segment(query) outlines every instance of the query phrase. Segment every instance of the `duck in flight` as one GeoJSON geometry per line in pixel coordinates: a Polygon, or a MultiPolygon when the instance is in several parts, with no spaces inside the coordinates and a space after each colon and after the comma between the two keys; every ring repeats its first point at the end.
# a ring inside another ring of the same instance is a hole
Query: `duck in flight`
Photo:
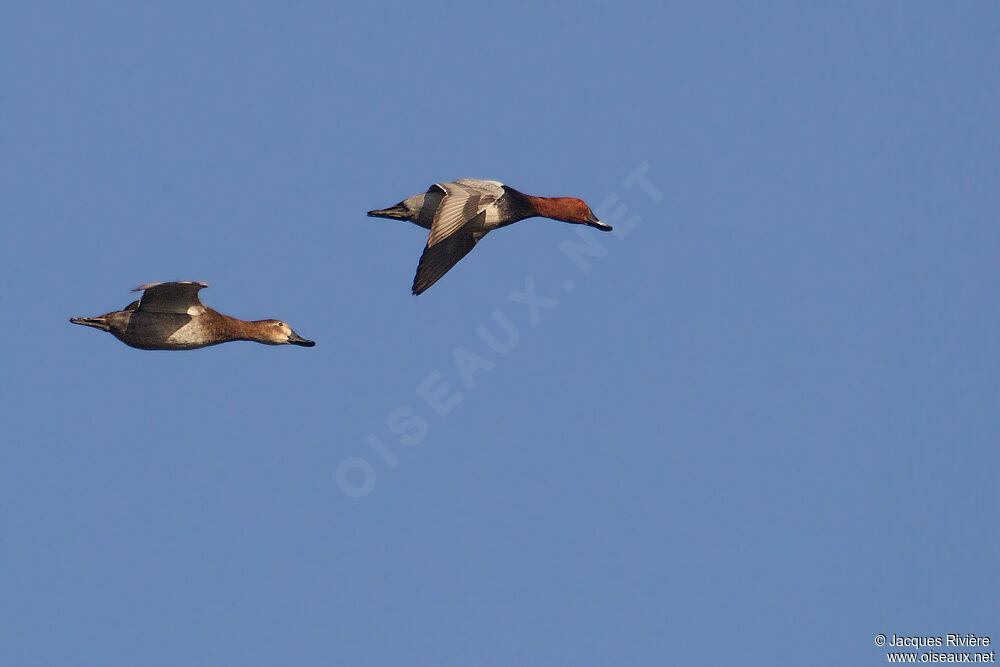
{"type": "Polygon", "coordinates": [[[412,287],[414,296],[424,292],[473,249],[476,243],[490,231],[530,217],[543,217],[566,222],[591,226],[604,231],[611,231],[612,227],[598,220],[586,203],[579,199],[566,197],[543,197],[528,195],[496,181],[469,179],[434,184],[424,193],[415,195],[390,208],[369,211],[367,216],[406,220],[430,230],[428,241],[420,259],[412,287]]]}
{"type": "Polygon", "coordinates": [[[232,341],[245,340],[271,345],[289,344],[311,347],[316,343],[298,336],[285,322],[273,319],[246,321],[223,315],[201,303],[197,292],[208,285],[200,282],[167,282],[142,285],[134,290],[143,292],[141,298],[128,305],[124,310],[114,311],[98,317],[70,318],[71,323],[92,327],[109,332],[130,347],[147,350],[190,350],[232,341]]]}

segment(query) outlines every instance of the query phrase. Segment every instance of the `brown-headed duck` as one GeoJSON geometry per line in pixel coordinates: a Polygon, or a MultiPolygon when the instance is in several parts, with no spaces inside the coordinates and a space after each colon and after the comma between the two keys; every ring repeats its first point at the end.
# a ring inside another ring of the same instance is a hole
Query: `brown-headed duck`
{"type": "Polygon", "coordinates": [[[70,318],[72,323],[93,327],[110,333],[130,347],[147,350],[190,350],[232,341],[246,340],[271,345],[291,344],[312,347],[315,343],[298,335],[284,322],[273,319],[246,321],[223,315],[202,304],[197,292],[208,285],[200,282],[167,282],[142,285],[132,291],[143,291],[141,298],[128,305],[124,310],[114,311],[98,317],[70,318]]]}
{"type": "Polygon", "coordinates": [[[496,181],[467,179],[452,182],[435,183],[425,193],[417,194],[388,209],[368,211],[368,216],[407,220],[431,231],[418,266],[412,287],[414,296],[424,292],[473,249],[476,243],[488,232],[524,219],[538,216],[571,223],[588,225],[604,231],[611,231],[612,227],[598,220],[586,203],[579,199],[566,197],[544,197],[528,195],[496,181]]]}

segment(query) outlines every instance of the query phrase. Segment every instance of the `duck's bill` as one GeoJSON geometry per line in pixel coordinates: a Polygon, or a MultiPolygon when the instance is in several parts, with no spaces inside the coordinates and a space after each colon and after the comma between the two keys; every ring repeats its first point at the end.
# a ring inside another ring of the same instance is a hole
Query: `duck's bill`
{"type": "Polygon", "coordinates": [[[589,214],[585,220],[585,224],[594,227],[603,231],[612,231],[613,227],[602,222],[596,218],[593,214],[589,214]]]}
{"type": "Polygon", "coordinates": [[[315,341],[308,340],[300,336],[294,332],[288,337],[288,343],[291,344],[307,347],[312,347],[316,345],[315,341]]]}

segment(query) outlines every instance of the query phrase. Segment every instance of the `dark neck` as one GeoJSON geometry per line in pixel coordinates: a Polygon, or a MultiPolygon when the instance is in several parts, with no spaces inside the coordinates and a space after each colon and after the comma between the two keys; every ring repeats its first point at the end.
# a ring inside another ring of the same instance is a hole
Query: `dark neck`
{"type": "Polygon", "coordinates": [[[560,206],[566,198],[556,197],[545,197],[528,195],[505,185],[506,195],[508,202],[508,214],[511,222],[537,216],[566,221],[564,209],[560,206]]]}

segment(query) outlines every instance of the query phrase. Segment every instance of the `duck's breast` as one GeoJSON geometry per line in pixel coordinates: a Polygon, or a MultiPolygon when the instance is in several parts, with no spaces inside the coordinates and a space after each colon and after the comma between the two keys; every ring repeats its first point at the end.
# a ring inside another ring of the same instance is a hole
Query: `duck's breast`
{"type": "Polygon", "coordinates": [[[502,203],[502,198],[485,206],[485,216],[483,224],[483,231],[489,231],[512,221],[509,217],[508,213],[502,203]]]}
{"type": "Polygon", "coordinates": [[[522,193],[509,186],[503,186],[504,193],[493,205],[493,211],[487,213],[487,225],[494,221],[491,228],[500,227],[534,216],[529,198],[522,193]]]}

